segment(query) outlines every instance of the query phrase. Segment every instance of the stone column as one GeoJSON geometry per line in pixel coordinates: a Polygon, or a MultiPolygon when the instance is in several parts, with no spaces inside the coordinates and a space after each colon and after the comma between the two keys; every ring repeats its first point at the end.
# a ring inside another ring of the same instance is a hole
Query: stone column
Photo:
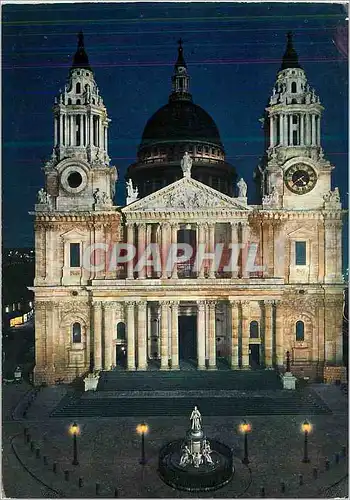
{"type": "Polygon", "coordinates": [[[57,146],[59,139],[58,140],[59,135],[58,130],[59,129],[60,115],[56,116],[54,116],[54,146],[57,146]]]}
{"type": "MultiPolygon", "coordinates": [[[[178,227],[178,223],[171,223],[171,244],[173,245],[177,245],[177,237],[178,227]]],[[[177,268],[176,255],[174,259],[175,261],[171,273],[171,278],[173,279],[177,279],[178,277],[178,272],[177,268]]]]}
{"type": "Polygon", "coordinates": [[[242,245],[244,245],[242,249],[242,263],[241,274],[243,278],[249,278],[250,274],[248,269],[247,268],[247,263],[249,240],[250,230],[249,223],[247,222],[242,222],[242,245]]]}
{"type": "Polygon", "coordinates": [[[312,128],[312,140],[311,145],[314,146],[316,145],[316,125],[315,114],[311,115],[312,125],[311,130],[312,128]]]}
{"type": "Polygon", "coordinates": [[[94,303],[94,370],[102,370],[102,303],[98,301],[94,303]]]}
{"type": "Polygon", "coordinates": [[[293,145],[293,115],[288,115],[289,121],[289,145],[293,145]]]}
{"type": "Polygon", "coordinates": [[[275,321],[276,321],[275,325],[276,339],[276,364],[278,367],[282,367],[284,363],[284,332],[283,330],[284,326],[283,309],[283,305],[281,301],[275,301],[275,321]]]}
{"type": "Polygon", "coordinates": [[[318,115],[317,122],[317,145],[320,146],[321,144],[321,127],[320,129],[321,121],[321,116],[318,115]]]}
{"type": "MultiPolygon", "coordinates": [[[[199,222],[198,224],[197,222],[198,232],[198,242],[197,255],[201,254],[198,254],[199,250],[199,248],[204,248],[203,245],[205,245],[205,227],[204,223],[199,222]]],[[[202,266],[198,270],[198,277],[200,278],[204,278],[205,276],[205,269],[204,264],[203,262],[199,264],[202,266]]]]}
{"type": "Polygon", "coordinates": [[[274,116],[272,115],[270,115],[270,146],[271,148],[274,147],[275,143],[274,142],[274,116]]]}
{"type": "Polygon", "coordinates": [[[206,339],[205,316],[205,301],[197,301],[197,363],[197,367],[200,371],[206,368],[205,363],[205,347],[206,339]]]}
{"type": "Polygon", "coordinates": [[[311,145],[311,118],[309,114],[306,114],[305,118],[306,122],[306,138],[305,145],[307,146],[311,145]]]}
{"type": "MultiPolygon", "coordinates": [[[[209,223],[209,253],[214,255],[215,251],[215,223],[209,223]]],[[[209,269],[209,278],[215,278],[215,259],[211,259],[213,260],[210,260],[209,269]]]]}
{"type": "Polygon", "coordinates": [[[242,369],[250,369],[249,358],[249,336],[250,314],[250,301],[241,301],[242,311],[242,369]]]}
{"type": "Polygon", "coordinates": [[[238,268],[239,246],[239,235],[238,231],[239,223],[237,222],[231,222],[231,243],[233,247],[231,250],[232,266],[232,272],[231,277],[233,278],[237,278],[238,276],[238,272],[239,268],[238,268]]]}
{"type": "Polygon", "coordinates": [[[160,343],[161,365],[160,370],[169,370],[169,345],[168,338],[169,334],[168,329],[168,323],[170,302],[161,302],[160,306],[161,312],[161,316],[160,321],[161,319],[160,343]]]}
{"type": "Polygon", "coordinates": [[[216,329],[215,331],[216,323],[215,313],[216,301],[208,301],[209,315],[209,330],[208,334],[209,340],[209,364],[208,368],[212,370],[216,368],[216,329]]]}
{"type": "Polygon", "coordinates": [[[178,327],[179,305],[179,301],[173,301],[171,304],[171,370],[179,370],[179,342],[178,333],[179,335],[178,327]]]}
{"type": "Polygon", "coordinates": [[[279,145],[281,145],[281,147],[284,143],[284,135],[283,118],[283,114],[280,114],[279,117],[279,145]]]}
{"type": "Polygon", "coordinates": [[[135,360],[135,302],[131,301],[126,303],[127,309],[127,322],[126,326],[127,336],[127,366],[128,370],[132,371],[136,369],[135,360]]]}
{"type": "Polygon", "coordinates": [[[265,368],[272,368],[273,364],[273,358],[272,360],[273,350],[273,332],[272,313],[272,309],[273,301],[271,300],[264,301],[265,311],[265,335],[264,339],[265,361],[265,368]]]}
{"type": "Polygon", "coordinates": [[[283,117],[284,125],[284,129],[283,133],[284,143],[283,141],[284,146],[288,146],[288,115],[284,114],[283,117]]]}
{"type": "Polygon", "coordinates": [[[141,301],[137,303],[138,307],[138,321],[137,336],[138,358],[138,370],[147,370],[147,301],[141,301]]]}
{"type": "Polygon", "coordinates": [[[231,309],[231,354],[230,358],[231,364],[231,369],[235,370],[239,368],[239,348],[238,323],[239,319],[238,314],[238,305],[237,301],[230,301],[231,309]]]}
{"type": "MultiPolygon", "coordinates": [[[[127,244],[133,246],[134,244],[134,223],[131,222],[127,222],[127,244]]],[[[133,279],[134,277],[134,273],[133,269],[134,265],[133,259],[130,259],[127,263],[127,279],[133,279]]]]}
{"type": "MultiPolygon", "coordinates": [[[[147,247],[151,244],[152,236],[152,224],[147,224],[146,227],[146,247],[147,247]]],[[[148,277],[152,277],[152,269],[154,269],[150,266],[146,266],[146,276],[148,277]]]]}
{"type": "Polygon", "coordinates": [[[107,301],[104,305],[104,369],[109,371],[114,363],[113,356],[113,328],[115,324],[114,317],[114,312],[115,304],[107,301]]]}
{"type": "Polygon", "coordinates": [[[168,273],[166,267],[168,253],[170,225],[168,222],[161,224],[161,263],[162,269],[161,274],[161,278],[164,279],[168,278],[168,273]]]}
{"type": "Polygon", "coordinates": [[[303,114],[301,114],[300,117],[300,145],[303,146],[304,146],[304,119],[305,115],[303,114]]]}
{"type": "MultiPolygon", "coordinates": [[[[138,231],[138,240],[137,261],[141,261],[140,260],[144,254],[145,250],[146,238],[146,225],[145,223],[141,223],[137,225],[138,231]]],[[[141,269],[138,272],[138,279],[144,279],[146,276],[146,268],[144,264],[141,269]]]]}

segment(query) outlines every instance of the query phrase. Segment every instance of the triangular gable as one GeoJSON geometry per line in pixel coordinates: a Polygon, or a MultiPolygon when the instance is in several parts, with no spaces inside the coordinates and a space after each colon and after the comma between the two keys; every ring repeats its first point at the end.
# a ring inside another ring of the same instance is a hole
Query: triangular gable
{"type": "Polygon", "coordinates": [[[165,211],[169,212],[184,211],[196,211],[212,209],[223,209],[242,210],[246,211],[251,209],[232,198],[194,179],[184,177],[179,180],[145,197],[130,204],[122,209],[123,213],[142,211],[165,211]]]}

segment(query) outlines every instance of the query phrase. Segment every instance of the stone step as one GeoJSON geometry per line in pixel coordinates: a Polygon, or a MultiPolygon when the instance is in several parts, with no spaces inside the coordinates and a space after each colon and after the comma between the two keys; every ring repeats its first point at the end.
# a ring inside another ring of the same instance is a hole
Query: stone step
{"type": "Polygon", "coordinates": [[[288,397],[259,397],[215,398],[215,405],[212,398],[201,397],[197,399],[184,397],[178,398],[118,398],[78,399],[67,404],[60,405],[50,416],[57,417],[79,417],[83,418],[94,417],[124,417],[129,416],[138,417],[161,416],[181,416],[186,417],[192,411],[194,404],[198,404],[203,415],[208,416],[236,416],[271,415],[302,415],[306,416],[331,413],[330,409],[319,400],[294,394],[288,397]]]}

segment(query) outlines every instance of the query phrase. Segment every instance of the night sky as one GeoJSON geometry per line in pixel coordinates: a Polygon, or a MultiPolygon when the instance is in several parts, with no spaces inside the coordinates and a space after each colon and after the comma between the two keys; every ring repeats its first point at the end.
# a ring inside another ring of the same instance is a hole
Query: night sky
{"type": "Polygon", "coordinates": [[[285,48],[287,30],[294,31],[294,44],[311,86],[315,88],[325,109],[322,122],[322,141],[325,155],[336,167],[333,173],[333,187],[339,185],[343,204],[347,209],[348,121],[346,14],[343,6],[322,4],[165,4],[80,4],[6,5],[2,6],[3,93],[3,243],[5,247],[34,246],[33,219],[28,213],[34,206],[37,191],[44,185],[43,161],[51,155],[53,140],[52,105],[58,90],[64,86],[76,47],[78,30],[83,29],[86,49],[102,96],[112,121],[109,130],[109,156],[119,172],[117,204],[124,203],[124,174],[127,166],[134,161],[144,126],[152,114],[167,101],[170,90],[170,81],[177,54],[177,40],[183,37],[185,56],[191,78],[191,91],[195,103],[203,107],[213,118],[218,126],[228,159],[248,183],[248,199],[253,193],[252,174],[263,152],[263,133],[259,120],[267,103],[285,48]]]}

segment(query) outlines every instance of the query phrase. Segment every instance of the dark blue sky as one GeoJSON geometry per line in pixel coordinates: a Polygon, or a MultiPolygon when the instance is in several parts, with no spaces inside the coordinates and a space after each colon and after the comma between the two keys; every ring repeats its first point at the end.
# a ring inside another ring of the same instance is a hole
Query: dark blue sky
{"type": "MultiPolygon", "coordinates": [[[[248,182],[251,194],[253,190],[252,174],[263,152],[263,135],[259,120],[270,95],[285,47],[287,30],[294,31],[295,47],[310,84],[320,96],[325,109],[322,125],[323,148],[334,165],[333,186],[339,185],[343,202],[347,207],[347,112],[347,59],[344,53],[346,42],[343,37],[346,13],[341,5],[309,4],[119,4],[7,5],[2,7],[3,89],[3,246],[33,246],[33,222],[27,211],[33,209],[37,192],[43,185],[42,161],[51,155],[53,137],[52,108],[54,96],[65,83],[76,46],[76,33],[83,28],[86,47],[95,76],[112,121],[109,132],[109,153],[122,181],[126,167],[135,160],[136,152],[146,121],[161,106],[167,102],[173,65],[177,54],[177,39],[183,37],[185,54],[191,78],[191,91],[195,102],[205,108],[214,119],[220,131],[228,159],[248,182]]],[[[120,183],[117,192],[119,204],[124,202],[124,185],[120,183]]]]}

